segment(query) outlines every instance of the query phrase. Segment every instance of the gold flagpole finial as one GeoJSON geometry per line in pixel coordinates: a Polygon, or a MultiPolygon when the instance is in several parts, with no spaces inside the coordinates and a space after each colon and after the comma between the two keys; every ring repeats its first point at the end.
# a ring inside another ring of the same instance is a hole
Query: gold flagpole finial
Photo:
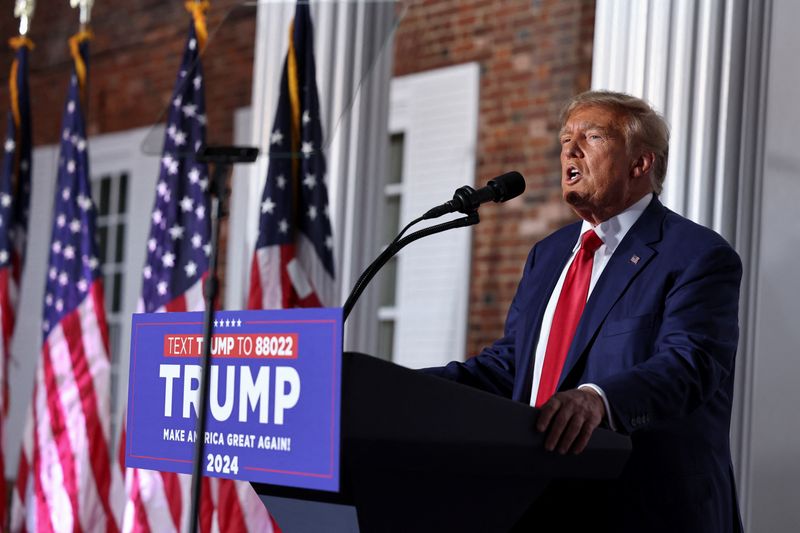
{"type": "Polygon", "coordinates": [[[70,6],[73,8],[80,7],[80,22],[82,29],[88,26],[90,22],[91,16],[91,11],[93,7],[94,0],[70,0],[70,6]]]}
{"type": "Polygon", "coordinates": [[[20,19],[19,28],[19,34],[22,36],[26,36],[30,28],[30,23],[33,17],[33,14],[35,10],[35,0],[15,0],[14,16],[20,19]]]}

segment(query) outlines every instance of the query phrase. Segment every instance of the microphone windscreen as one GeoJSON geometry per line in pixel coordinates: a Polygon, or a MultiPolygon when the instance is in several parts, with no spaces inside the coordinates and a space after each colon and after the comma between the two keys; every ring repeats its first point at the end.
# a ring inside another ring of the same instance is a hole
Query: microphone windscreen
{"type": "Polygon", "coordinates": [[[522,175],[516,171],[510,171],[499,176],[491,180],[488,185],[493,187],[497,194],[494,202],[503,202],[516,197],[522,194],[526,187],[526,182],[522,175]]]}

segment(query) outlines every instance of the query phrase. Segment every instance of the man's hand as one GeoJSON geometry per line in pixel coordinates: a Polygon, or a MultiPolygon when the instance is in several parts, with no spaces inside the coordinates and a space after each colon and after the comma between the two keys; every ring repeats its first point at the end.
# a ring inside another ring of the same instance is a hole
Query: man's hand
{"type": "Polygon", "coordinates": [[[601,422],[605,414],[605,406],[599,394],[589,388],[564,391],[556,394],[542,406],[536,427],[539,432],[547,432],[544,446],[547,451],[557,450],[562,455],[570,451],[575,454],[581,453],[588,443],[593,432],[601,422]]]}

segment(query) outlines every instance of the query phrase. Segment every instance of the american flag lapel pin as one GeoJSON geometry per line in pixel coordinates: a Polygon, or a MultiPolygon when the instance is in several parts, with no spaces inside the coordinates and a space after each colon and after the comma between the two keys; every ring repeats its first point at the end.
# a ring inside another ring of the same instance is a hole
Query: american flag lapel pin
{"type": "Polygon", "coordinates": [[[634,255],[631,256],[630,261],[631,263],[635,265],[639,263],[640,258],[639,256],[634,254],[634,255]]]}

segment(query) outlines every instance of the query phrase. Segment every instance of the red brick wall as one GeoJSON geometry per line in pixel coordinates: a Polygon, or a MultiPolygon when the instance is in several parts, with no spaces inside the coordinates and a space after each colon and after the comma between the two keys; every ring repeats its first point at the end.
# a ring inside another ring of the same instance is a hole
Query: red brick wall
{"type": "Polygon", "coordinates": [[[468,62],[479,62],[481,69],[477,163],[478,187],[492,177],[509,170],[518,170],[526,177],[527,189],[523,197],[500,206],[487,206],[481,212],[482,221],[474,233],[467,347],[468,354],[474,354],[501,334],[506,312],[513,297],[526,256],[533,243],[575,218],[561,201],[559,179],[558,114],[562,105],[572,96],[590,87],[595,0],[421,0],[410,4],[396,34],[395,72],[397,76],[468,62]]]}

